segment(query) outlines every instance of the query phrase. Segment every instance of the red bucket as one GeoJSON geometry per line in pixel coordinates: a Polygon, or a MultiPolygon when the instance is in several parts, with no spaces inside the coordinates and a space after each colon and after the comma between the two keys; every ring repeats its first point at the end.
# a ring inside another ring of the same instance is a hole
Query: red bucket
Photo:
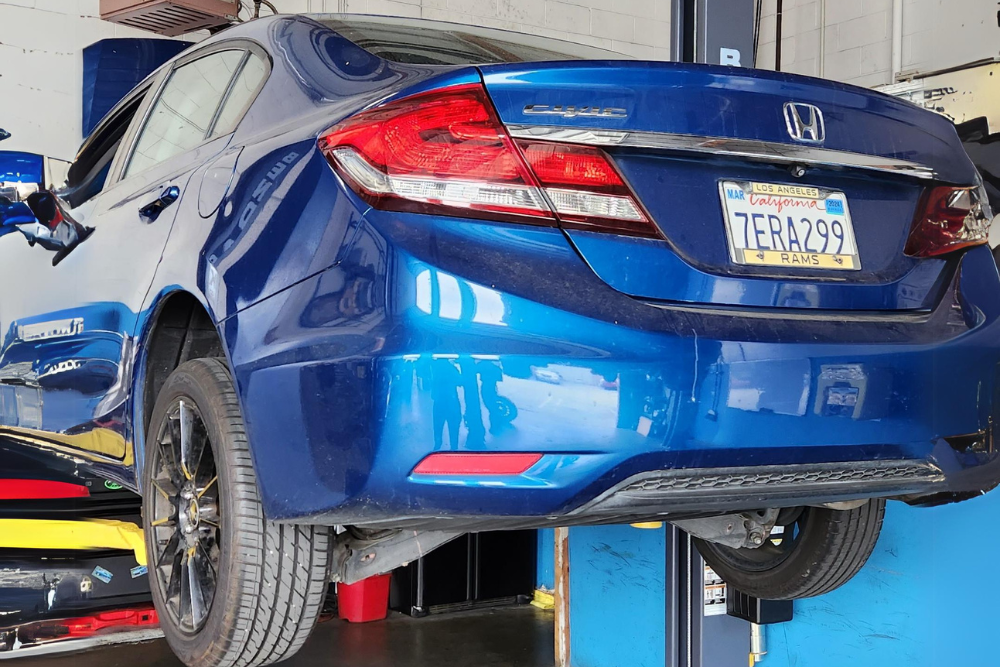
{"type": "Polygon", "coordinates": [[[360,623],[381,620],[387,618],[391,574],[384,574],[371,577],[354,584],[337,584],[338,611],[339,617],[353,623],[360,623]]]}

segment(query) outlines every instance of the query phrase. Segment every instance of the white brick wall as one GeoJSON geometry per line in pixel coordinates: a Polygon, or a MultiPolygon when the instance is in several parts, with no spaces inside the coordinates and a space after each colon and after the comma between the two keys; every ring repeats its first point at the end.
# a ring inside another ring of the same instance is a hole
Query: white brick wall
{"type": "Polygon", "coordinates": [[[280,10],[286,12],[344,12],[417,17],[491,27],[558,38],[609,49],[643,58],[669,60],[671,0],[273,0],[280,10]]]}
{"type": "Polygon", "coordinates": [[[902,55],[904,72],[915,70],[922,71],[936,70],[959,65],[982,59],[1000,56],[1000,28],[998,24],[998,13],[1000,6],[995,0],[904,0],[902,55]]]}
{"type": "MultiPolygon", "coordinates": [[[[864,86],[875,86],[893,82],[896,74],[892,70],[893,0],[783,0],[782,70],[833,79],[864,86]],[[823,29],[823,53],[820,54],[820,29],[823,29]]],[[[997,26],[997,4],[995,0],[902,0],[902,72],[937,70],[1000,55],[1000,30],[997,26]]],[[[761,37],[757,62],[758,67],[773,69],[775,56],[775,16],[777,0],[763,0],[761,37]]]]}
{"type": "MultiPolygon", "coordinates": [[[[82,49],[98,40],[115,37],[152,37],[156,35],[99,20],[99,0],[0,0],[0,103],[0,127],[12,132],[12,137],[0,145],[0,149],[32,151],[63,159],[72,159],[82,139],[82,49]]],[[[644,58],[669,59],[670,0],[274,0],[282,12],[347,12],[420,17],[505,29],[558,38],[610,49],[644,58]]]]}
{"type": "Polygon", "coordinates": [[[99,20],[99,0],[0,0],[0,126],[12,133],[12,137],[0,144],[0,149],[30,151],[65,159],[73,158],[82,138],[82,49],[98,40],[116,37],[150,37],[148,33],[99,20]]]}
{"type": "MultiPolygon", "coordinates": [[[[99,0],[0,0],[0,117],[0,126],[14,134],[0,148],[34,151],[65,159],[72,158],[81,140],[82,48],[102,38],[152,35],[99,20],[99,0]]],[[[282,12],[352,12],[419,17],[493,27],[565,39],[651,59],[669,59],[671,0],[275,0],[282,12]]],[[[822,76],[869,87],[892,81],[892,0],[784,0],[783,41],[783,70],[822,76]]],[[[996,24],[996,0],[903,0],[902,69],[927,71],[1000,55],[1000,32],[996,24]]],[[[773,68],[775,45],[775,0],[761,0],[764,4],[758,67],[773,68]]]]}
{"type": "MultiPolygon", "coordinates": [[[[828,0],[824,3],[817,0],[785,0],[783,4],[782,47],[782,70],[812,76],[821,76],[861,85],[876,85],[889,82],[891,65],[891,0],[828,0]]],[[[757,61],[757,67],[772,69],[775,61],[776,0],[763,0],[763,23],[757,61]]]]}

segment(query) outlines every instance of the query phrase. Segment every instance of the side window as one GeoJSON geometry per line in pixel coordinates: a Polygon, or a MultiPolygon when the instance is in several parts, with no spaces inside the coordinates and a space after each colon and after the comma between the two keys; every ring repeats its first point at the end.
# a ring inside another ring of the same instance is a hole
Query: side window
{"type": "Polygon", "coordinates": [[[65,186],[58,194],[74,208],[78,207],[101,192],[104,188],[114,159],[122,144],[122,140],[141,105],[145,92],[138,95],[118,111],[116,115],[103,122],[85,142],[75,161],[69,166],[65,186]]]}
{"type": "Polygon", "coordinates": [[[227,134],[233,131],[256,96],[268,72],[267,65],[263,59],[251,52],[243,68],[233,83],[227,98],[224,102],[218,116],[215,127],[212,133],[213,137],[227,134]]]}
{"type": "Polygon", "coordinates": [[[213,53],[177,68],[171,75],[150,112],[145,125],[139,135],[134,152],[125,171],[125,177],[138,173],[200,144],[207,136],[216,112],[234,74],[246,52],[242,50],[227,50],[213,53]]]}

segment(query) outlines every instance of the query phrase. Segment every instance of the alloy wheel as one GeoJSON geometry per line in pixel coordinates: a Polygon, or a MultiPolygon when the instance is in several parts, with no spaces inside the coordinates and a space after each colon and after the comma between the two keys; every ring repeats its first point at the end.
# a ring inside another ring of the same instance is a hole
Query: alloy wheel
{"type": "Polygon", "coordinates": [[[221,519],[219,508],[219,486],[215,462],[206,427],[194,402],[188,398],[178,398],[171,407],[151,453],[154,457],[152,485],[156,488],[152,515],[149,519],[154,537],[155,562],[150,563],[150,568],[172,620],[182,632],[194,636],[204,625],[215,597],[221,550],[221,519]]]}

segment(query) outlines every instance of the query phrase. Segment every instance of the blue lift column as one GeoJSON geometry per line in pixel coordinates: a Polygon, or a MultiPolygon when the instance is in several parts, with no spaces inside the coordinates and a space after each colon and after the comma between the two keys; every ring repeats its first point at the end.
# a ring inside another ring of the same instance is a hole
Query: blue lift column
{"type": "Polygon", "coordinates": [[[569,608],[570,666],[575,667],[746,667],[750,652],[750,626],[748,622],[725,615],[725,603],[712,593],[716,588],[704,584],[704,564],[687,535],[667,524],[655,529],[641,529],[623,525],[573,528],[569,529],[569,608]]]}
{"type": "MultiPolygon", "coordinates": [[[[795,602],[792,621],[765,626],[762,667],[936,667],[940,666],[993,667],[1000,665],[997,556],[1000,552],[1000,531],[992,529],[1000,512],[999,491],[964,503],[933,508],[911,508],[900,502],[889,502],[882,534],[869,563],[850,583],[826,596],[795,602]]],[[[744,667],[750,663],[751,624],[720,612],[710,581],[706,592],[703,563],[685,535],[668,525],[653,531],[623,526],[580,527],[568,529],[569,663],[558,667],[744,667]]],[[[753,66],[751,4],[745,0],[672,0],[672,51],[674,60],[745,66],[753,66]]]]}
{"type": "MultiPolygon", "coordinates": [[[[765,653],[758,663],[761,667],[937,667],[943,665],[990,667],[1000,664],[997,602],[1000,531],[992,529],[1000,512],[1000,491],[965,502],[932,508],[914,508],[897,501],[888,504],[884,526],[873,555],[860,573],[843,587],[819,598],[795,601],[792,621],[765,626],[765,653]]],[[[623,525],[569,529],[569,602],[570,664],[574,667],[743,667],[749,664],[750,623],[716,613],[712,586],[705,587],[700,556],[690,550],[689,538],[669,526],[655,530],[640,530],[623,525]]]]}
{"type": "Polygon", "coordinates": [[[993,529],[1000,514],[1000,492],[995,492],[962,503],[930,508],[913,508],[897,502],[888,503],[883,531],[871,558],[862,571],[845,586],[824,596],[795,602],[793,622],[768,627],[768,653],[762,667],[896,667],[936,667],[940,666],[991,667],[1000,664],[997,600],[1000,584],[997,562],[1000,551],[1000,531],[993,529]]]}

